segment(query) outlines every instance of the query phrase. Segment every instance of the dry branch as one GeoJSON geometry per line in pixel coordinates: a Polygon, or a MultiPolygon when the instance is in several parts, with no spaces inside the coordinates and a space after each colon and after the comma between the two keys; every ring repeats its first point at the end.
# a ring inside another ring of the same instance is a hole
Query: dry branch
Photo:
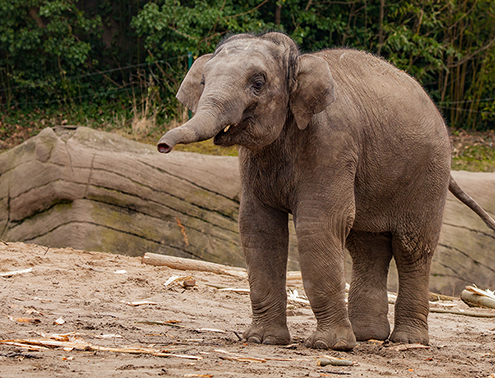
{"type": "MultiPolygon", "coordinates": [[[[159,357],[174,357],[188,359],[199,360],[203,357],[188,355],[181,355],[172,353],[168,353],[171,351],[166,349],[142,348],[129,348],[107,347],[93,345],[81,339],[68,339],[74,341],[66,341],[54,340],[50,338],[43,338],[39,339],[24,339],[0,340],[0,344],[13,345],[30,349],[34,346],[38,347],[61,348],[68,351],[72,350],[87,351],[105,351],[118,353],[141,354],[147,354],[159,357]]],[[[179,350],[184,350],[184,347],[179,350]]]]}
{"type": "Polygon", "coordinates": [[[441,301],[453,301],[457,299],[457,298],[445,295],[434,293],[430,292],[429,295],[430,295],[430,299],[428,299],[432,302],[441,301]]]}
{"type": "Polygon", "coordinates": [[[386,348],[389,350],[402,351],[406,351],[414,349],[428,349],[431,347],[420,344],[407,344],[403,345],[399,345],[386,348]]]}
{"type": "Polygon", "coordinates": [[[481,313],[469,311],[458,311],[443,309],[431,308],[430,311],[432,313],[437,313],[450,314],[466,316],[474,317],[487,318],[495,318],[495,313],[481,313]]]}
{"type": "Polygon", "coordinates": [[[156,266],[166,266],[173,269],[184,270],[188,270],[208,272],[219,274],[244,277],[247,276],[245,269],[232,267],[220,264],[196,260],[152,253],[145,253],[142,259],[143,263],[156,266]]]}
{"type": "Polygon", "coordinates": [[[269,357],[265,357],[261,358],[257,357],[252,357],[230,352],[225,350],[217,349],[213,351],[219,353],[228,355],[228,357],[220,357],[221,359],[225,359],[234,361],[243,362],[259,362],[263,363],[269,360],[272,361],[307,361],[310,359],[304,358],[289,358],[269,357]]]}

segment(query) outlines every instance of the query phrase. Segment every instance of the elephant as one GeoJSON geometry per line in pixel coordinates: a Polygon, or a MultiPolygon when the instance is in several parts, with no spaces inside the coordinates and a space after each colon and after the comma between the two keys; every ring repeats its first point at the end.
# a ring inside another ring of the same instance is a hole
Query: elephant
{"type": "Polygon", "coordinates": [[[303,285],[317,322],[316,330],[306,341],[306,347],[349,351],[360,341],[375,339],[395,342],[428,344],[429,268],[439,237],[448,189],[480,215],[494,231],[495,221],[455,183],[451,175],[451,147],[446,124],[430,97],[412,77],[380,58],[369,53],[347,48],[334,48],[313,53],[301,54],[295,42],[284,33],[268,32],[263,34],[239,34],[228,37],[217,46],[215,52],[197,58],[182,82],[177,94],[178,100],[196,114],[186,123],[165,133],[157,145],[159,152],[169,153],[178,142],[184,144],[210,139],[218,146],[238,145],[241,180],[241,198],[239,214],[239,230],[248,273],[253,322],[242,337],[249,342],[268,344],[286,344],[291,341],[286,318],[287,297],[286,285],[289,213],[293,218],[296,234],[303,285]],[[388,319],[387,274],[392,257],[397,264],[399,285],[392,334],[388,319]],[[352,257],[352,274],[347,306],[345,297],[344,254],[346,248],[352,257]]]}

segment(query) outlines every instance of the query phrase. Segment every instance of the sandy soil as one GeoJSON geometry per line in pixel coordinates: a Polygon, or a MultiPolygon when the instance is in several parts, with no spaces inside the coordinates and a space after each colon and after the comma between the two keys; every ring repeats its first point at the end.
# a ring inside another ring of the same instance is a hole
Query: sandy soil
{"type": "MultiPolygon", "coordinates": [[[[495,373],[495,319],[431,313],[430,320],[430,348],[402,350],[400,345],[361,343],[350,353],[305,349],[303,339],[315,328],[315,321],[308,304],[290,303],[288,322],[294,344],[288,347],[251,345],[242,342],[237,338],[250,323],[250,307],[248,294],[220,291],[218,287],[247,288],[247,279],[200,272],[188,272],[142,264],[141,259],[111,254],[63,249],[48,249],[40,246],[9,242],[8,246],[0,244],[0,272],[33,268],[30,272],[0,278],[0,377],[140,377],[153,376],[186,377],[332,377],[342,376],[361,377],[488,377],[495,373]],[[64,346],[85,344],[87,350],[56,347],[43,349],[5,344],[5,340],[40,340],[44,338],[64,346]],[[353,366],[317,366],[317,358],[325,354],[356,362],[353,366]],[[193,277],[197,283],[193,288],[185,289],[180,279],[165,288],[164,284],[172,275],[193,277]],[[126,302],[149,301],[155,303],[135,306],[126,302]],[[110,348],[133,348],[134,353],[114,350],[110,348]],[[30,319],[36,323],[24,322],[30,319]]],[[[461,302],[431,304],[437,308],[452,304],[455,308],[468,309],[461,302]]],[[[494,310],[479,309],[475,312],[495,314],[494,310]]],[[[393,319],[393,305],[389,318],[393,319]]]]}

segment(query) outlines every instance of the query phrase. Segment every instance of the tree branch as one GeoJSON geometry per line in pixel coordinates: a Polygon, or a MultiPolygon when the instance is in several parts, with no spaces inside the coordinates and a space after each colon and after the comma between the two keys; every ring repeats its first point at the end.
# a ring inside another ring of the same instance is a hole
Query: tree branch
{"type": "Polygon", "coordinates": [[[268,0],[264,0],[264,1],[252,9],[246,12],[235,15],[225,17],[228,19],[229,18],[233,18],[248,14],[249,14],[260,8],[262,6],[268,2],[268,0]]]}
{"type": "Polygon", "coordinates": [[[476,51],[466,56],[457,62],[453,64],[446,66],[449,68],[454,68],[459,66],[463,64],[481,52],[482,52],[490,48],[495,42],[495,36],[490,42],[476,51]]]}

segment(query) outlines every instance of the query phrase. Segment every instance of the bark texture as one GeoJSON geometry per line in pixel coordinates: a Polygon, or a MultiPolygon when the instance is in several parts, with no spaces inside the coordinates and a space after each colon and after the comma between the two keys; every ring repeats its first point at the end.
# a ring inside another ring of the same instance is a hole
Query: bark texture
{"type": "MultiPolygon", "coordinates": [[[[7,241],[21,241],[55,247],[68,247],[141,256],[145,251],[181,257],[187,257],[236,266],[245,266],[237,226],[240,191],[238,162],[236,157],[222,157],[176,152],[167,155],[159,154],[154,146],[133,142],[116,135],[97,131],[84,127],[72,128],[47,128],[38,135],[13,149],[0,154],[0,239],[7,241]]],[[[431,291],[449,295],[459,295],[466,285],[474,284],[482,288],[495,288],[495,235],[473,211],[449,194],[440,243],[433,260],[430,285],[431,291]]],[[[495,215],[495,173],[476,173],[457,171],[452,174],[461,187],[493,216],[495,215]]],[[[291,221],[291,237],[289,257],[289,270],[298,270],[296,242],[291,221]]],[[[389,290],[396,290],[396,272],[393,266],[389,276],[389,290]]],[[[350,258],[346,259],[346,271],[350,274],[350,258]]]]}

